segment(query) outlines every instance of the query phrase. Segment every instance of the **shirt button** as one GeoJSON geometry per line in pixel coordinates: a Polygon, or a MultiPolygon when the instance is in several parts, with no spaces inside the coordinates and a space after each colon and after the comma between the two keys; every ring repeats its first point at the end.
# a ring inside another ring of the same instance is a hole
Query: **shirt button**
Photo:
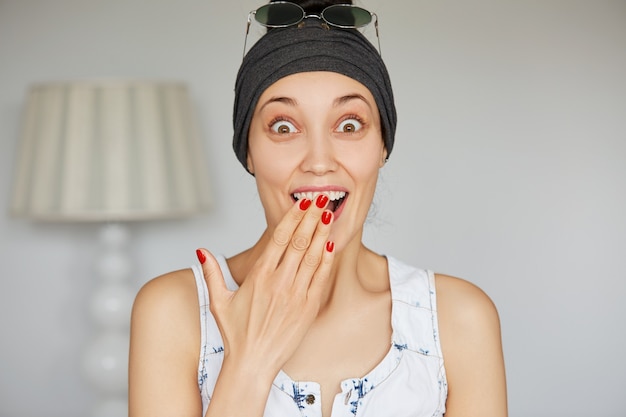
{"type": "Polygon", "coordinates": [[[310,394],[305,397],[306,404],[307,403],[309,405],[313,405],[315,402],[315,396],[311,394],[310,394]]]}

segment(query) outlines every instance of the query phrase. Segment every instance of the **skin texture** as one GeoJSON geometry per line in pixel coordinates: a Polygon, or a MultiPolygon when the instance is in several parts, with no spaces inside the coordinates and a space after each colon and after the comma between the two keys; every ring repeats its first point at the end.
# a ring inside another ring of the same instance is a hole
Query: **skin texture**
{"type": "MultiPolygon", "coordinates": [[[[240,288],[235,293],[226,289],[219,266],[208,250],[203,268],[211,299],[211,307],[225,343],[224,361],[206,416],[262,416],[272,380],[281,369],[295,380],[309,380],[321,383],[323,416],[328,417],[341,380],[368,373],[388,352],[391,338],[391,299],[386,259],[366,248],[361,241],[364,224],[386,154],[381,137],[378,111],[371,93],[360,83],[333,72],[298,73],[279,80],[263,93],[253,116],[249,137],[248,169],[254,173],[268,227],[254,246],[226,261],[240,288]],[[328,208],[315,200],[305,208],[293,198],[294,191],[347,191],[347,196],[328,224],[320,220],[328,208]],[[348,347],[356,344],[366,347],[355,352],[348,347]],[[334,251],[326,250],[329,241],[334,243],[334,251]],[[246,392],[246,401],[241,401],[241,391],[246,392]]],[[[130,373],[130,417],[201,416],[202,410],[196,379],[199,356],[199,313],[194,277],[189,269],[154,278],[141,289],[135,302],[131,326],[130,373]]],[[[492,302],[480,289],[461,279],[437,275],[440,332],[449,386],[446,417],[506,417],[506,391],[498,316],[492,302]]]]}

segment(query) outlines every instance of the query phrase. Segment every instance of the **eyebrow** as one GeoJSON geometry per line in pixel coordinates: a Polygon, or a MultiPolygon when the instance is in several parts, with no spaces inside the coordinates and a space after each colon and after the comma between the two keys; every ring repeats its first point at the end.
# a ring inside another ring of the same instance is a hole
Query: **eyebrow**
{"type": "Polygon", "coordinates": [[[333,107],[337,107],[341,105],[343,105],[353,100],[360,100],[364,102],[367,106],[371,108],[372,107],[370,103],[363,95],[357,93],[351,94],[339,97],[333,101],[333,107]]]}
{"type": "Polygon", "coordinates": [[[259,110],[263,110],[266,106],[272,103],[282,103],[291,106],[297,106],[297,102],[295,99],[287,97],[281,96],[277,96],[279,97],[273,97],[269,99],[265,102],[262,105],[259,110]]]}

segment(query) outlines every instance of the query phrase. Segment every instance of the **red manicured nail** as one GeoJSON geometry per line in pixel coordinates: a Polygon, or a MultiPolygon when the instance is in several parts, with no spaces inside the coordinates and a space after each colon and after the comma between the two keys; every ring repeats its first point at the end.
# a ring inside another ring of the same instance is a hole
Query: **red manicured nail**
{"type": "Polygon", "coordinates": [[[322,194],[321,194],[317,197],[316,202],[317,207],[322,208],[326,207],[327,204],[329,199],[326,195],[322,194]]]}
{"type": "Polygon", "coordinates": [[[299,208],[304,211],[308,209],[312,202],[311,200],[305,198],[300,201],[299,208]]]}
{"type": "Polygon", "coordinates": [[[322,222],[327,225],[331,222],[332,218],[332,212],[328,210],[327,210],[325,211],[324,211],[321,217],[322,222]]]}
{"type": "Polygon", "coordinates": [[[330,241],[329,240],[326,244],[326,248],[327,252],[333,252],[334,250],[334,242],[330,241]]]}
{"type": "Polygon", "coordinates": [[[196,252],[197,257],[200,263],[203,264],[206,262],[206,257],[203,252],[199,249],[197,249],[196,252]]]}

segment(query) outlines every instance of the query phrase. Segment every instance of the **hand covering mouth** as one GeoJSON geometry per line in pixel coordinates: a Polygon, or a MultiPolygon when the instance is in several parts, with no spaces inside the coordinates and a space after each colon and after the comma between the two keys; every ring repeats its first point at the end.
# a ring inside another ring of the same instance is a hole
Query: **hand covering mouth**
{"type": "Polygon", "coordinates": [[[327,208],[333,212],[335,212],[343,203],[347,197],[349,193],[342,191],[311,192],[302,192],[294,193],[291,195],[295,202],[303,198],[306,198],[313,201],[319,194],[325,194],[329,198],[329,202],[327,208]]]}

